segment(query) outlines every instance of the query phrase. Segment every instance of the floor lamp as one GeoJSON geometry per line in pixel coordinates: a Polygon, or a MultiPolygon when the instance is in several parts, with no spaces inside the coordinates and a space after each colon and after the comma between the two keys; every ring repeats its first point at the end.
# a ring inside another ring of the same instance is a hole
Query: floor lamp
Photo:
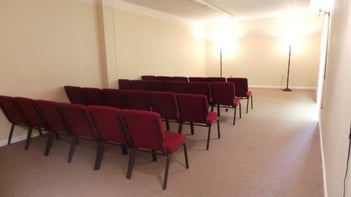
{"type": "Polygon", "coordinates": [[[289,82],[290,68],[291,53],[291,44],[289,44],[289,53],[288,62],[287,75],[286,88],[282,90],[285,91],[292,91],[289,87],[289,82]]]}
{"type": "Polygon", "coordinates": [[[220,77],[222,77],[222,49],[220,46],[220,77]]]}

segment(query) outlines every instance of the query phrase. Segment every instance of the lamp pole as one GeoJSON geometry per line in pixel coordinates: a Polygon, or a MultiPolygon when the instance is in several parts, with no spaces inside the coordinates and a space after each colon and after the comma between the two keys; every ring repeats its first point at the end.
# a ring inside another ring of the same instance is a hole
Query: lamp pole
{"type": "Polygon", "coordinates": [[[220,77],[222,77],[222,47],[220,47],[220,77]]]}
{"type": "Polygon", "coordinates": [[[286,88],[282,90],[285,91],[292,91],[289,87],[289,82],[290,68],[291,53],[291,44],[289,44],[289,51],[288,64],[287,75],[286,88]]]}

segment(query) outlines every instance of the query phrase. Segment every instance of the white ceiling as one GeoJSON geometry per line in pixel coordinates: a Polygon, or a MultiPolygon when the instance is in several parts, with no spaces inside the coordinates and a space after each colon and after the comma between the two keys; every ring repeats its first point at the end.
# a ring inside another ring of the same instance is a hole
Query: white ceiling
{"type": "Polygon", "coordinates": [[[244,17],[260,16],[263,15],[288,9],[297,8],[305,8],[310,6],[310,0],[123,0],[125,1],[134,4],[180,17],[192,20],[204,20],[223,16],[244,17]]]}

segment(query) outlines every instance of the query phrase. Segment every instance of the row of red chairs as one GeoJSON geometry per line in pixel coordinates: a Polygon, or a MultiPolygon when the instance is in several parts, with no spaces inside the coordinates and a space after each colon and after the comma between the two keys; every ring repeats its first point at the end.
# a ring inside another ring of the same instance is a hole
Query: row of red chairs
{"type": "Polygon", "coordinates": [[[151,152],[154,160],[157,159],[156,155],[162,155],[167,157],[163,186],[165,190],[167,186],[168,173],[170,161],[172,154],[182,146],[184,147],[185,167],[189,167],[184,134],[175,132],[166,132],[162,127],[160,115],[154,112],[140,110],[120,109],[113,107],[99,106],[95,105],[87,106],[79,104],[60,103],[52,101],[42,100],[35,100],[28,98],[18,97],[0,96],[0,105],[2,110],[7,118],[12,124],[8,144],[10,144],[13,131],[15,125],[25,126],[29,128],[25,146],[28,150],[31,136],[31,130],[34,128],[43,128],[50,133],[46,144],[45,155],[48,155],[55,136],[64,135],[71,137],[71,143],[69,151],[68,162],[71,162],[75,147],[79,139],[93,140],[97,143],[94,171],[100,168],[104,150],[104,145],[107,143],[121,145],[123,153],[127,154],[127,147],[129,151],[129,160],[128,164],[127,179],[131,178],[135,157],[135,151],[144,151],[151,152]]]}
{"type": "Polygon", "coordinates": [[[198,84],[205,84],[209,83],[210,88],[212,83],[234,83],[234,91],[235,97],[242,99],[247,99],[246,112],[248,114],[249,102],[251,98],[251,110],[253,107],[253,96],[252,91],[249,90],[248,85],[248,78],[231,77],[229,78],[217,77],[170,77],[162,76],[158,77],[154,76],[149,76],[144,75],[141,80],[136,80],[122,79],[118,79],[119,89],[133,89],[149,91],[170,91],[178,93],[198,93],[199,89],[199,85],[201,88],[200,93],[206,94],[211,94],[208,96],[210,104],[212,103],[210,99],[214,94],[212,90],[204,91],[203,85],[198,84]]]}
{"type": "MultiPolygon", "coordinates": [[[[170,121],[176,122],[179,124],[178,128],[178,132],[182,132],[183,128],[183,124],[190,124],[191,134],[194,135],[194,125],[208,127],[208,135],[206,149],[209,149],[211,126],[214,121],[217,121],[218,138],[220,138],[220,127],[218,113],[210,112],[208,102],[206,96],[199,94],[187,94],[168,92],[151,91],[131,90],[103,89],[93,88],[82,88],[77,86],[65,86],[66,93],[71,103],[75,103],[82,104],[79,98],[75,99],[74,96],[87,89],[88,89],[91,94],[93,89],[95,90],[95,94],[90,95],[95,98],[102,99],[96,103],[86,103],[86,105],[102,105],[124,109],[133,109],[157,112],[166,123],[166,129],[170,130],[170,121]]],[[[87,93],[82,95],[88,95],[87,93]]],[[[94,98],[89,100],[95,100],[94,98]]]]}
{"type": "MultiPolygon", "coordinates": [[[[151,110],[158,107],[157,105],[163,105],[163,103],[167,103],[167,101],[160,100],[154,104],[152,99],[157,98],[163,98],[157,95],[164,91],[148,91],[133,89],[103,89],[86,87],[72,86],[64,86],[67,95],[71,103],[75,103],[89,105],[103,105],[129,109],[151,110]],[[149,96],[154,94],[157,96],[149,96]]],[[[191,94],[198,94],[203,95],[207,98],[207,105],[211,105],[211,112],[216,105],[217,107],[217,112],[220,117],[220,107],[230,107],[234,108],[233,121],[233,125],[235,125],[237,112],[237,107],[239,107],[239,114],[241,119],[241,105],[240,98],[235,96],[235,86],[233,83],[217,82],[210,83],[200,82],[191,82],[186,84],[191,94]]],[[[176,90],[176,94],[180,94],[176,90]]],[[[167,92],[171,94],[175,92],[167,92]]],[[[176,109],[176,106],[172,107],[176,109]]],[[[189,94],[188,92],[184,94],[189,94]]]]}

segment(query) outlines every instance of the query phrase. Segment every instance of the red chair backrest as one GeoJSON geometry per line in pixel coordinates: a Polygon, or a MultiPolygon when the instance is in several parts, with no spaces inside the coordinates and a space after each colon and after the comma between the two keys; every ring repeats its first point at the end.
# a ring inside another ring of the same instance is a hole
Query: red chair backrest
{"type": "Polygon", "coordinates": [[[208,82],[208,81],[207,77],[189,77],[189,82],[208,82]]]}
{"type": "Polygon", "coordinates": [[[13,97],[7,96],[0,96],[0,106],[5,116],[8,120],[10,123],[18,125],[26,125],[25,121],[18,111],[16,106],[13,100],[13,97]]]}
{"type": "Polygon", "coordinates": [[[216,82],[211,82],[210,84],[212,95],[213,103],[216,104],[233,106],[234,104],[235,92],[235,88],[234,83],[216,82]]]}
{"type": "Polygon", "coordinates": [[[189,92],[193,94],[201,94],[206,96],[209,103],[212,103],[212,96],[210,86],[208,82],[189,82],[189,92]]]}
{"type": "Polygon", "coordinates": [[[141,78],[143,80],[158,80],[156,76],[150,75],[142,75],[141,78]]]}
{"type": "Polygon", "coordinates": [[[184,121],[194,122],[201,123],[207,123],[208,109],[208,104],[207,99],[205,95],[193,94],[176,94],[176,96],[179,108],[180,116],[181,120],[184,121]]]}
{"type": "Polygon", "coordinates": [[[45,129],[49,131],[60,133],[67,134],[69,133],[64,125],[62,117],[60,115],[59,111],[60,103],[54,102],[55,101],[39,100],[34,101],[34,105],[42,122],[45,129]]]}
{"type": "Polygon", "coordinates": [[[247,97],[248,87],[248,79],[246,78],[240,78],[236,77],[234,78],[228,78],[227,80],[228,82],[232,82],[235,83],[235,93],[237,97],[247,97]]]}
{"type": "Polygon", "coordinates": [[[130,79],[129,81],[129,79],[119,79],[118,81],[118,85],[119,89],[131,89],[130,79]]]}
{"type": "Polygon", "coordinates": [[[147,87],[146,82],[148,81],[140,80],[130,80],[130,88],[136,90],[146,90],[147,87]]]}
{"type": "Polygon", "coordinates": [[[86,138],[91,139],[100,139],[100,138],[96,132],[91,122],[88,111],[86,106],[78,104],[74,104],[62,103],[60,105],[60,110],[66,127],[69,132],[78,137],[86,138]]]}
{"type": "Polygon", "coordinates": [[[35,100],[29,98],[21,97],[14,97],[14,101],[19,113],[20,113],[23,118],[28,126],[33,128],[35,127],[39,127],[37,128],[43,127],[42,121],[41,120],[34,106],[34,104],[35,100]]]}
{"type": "Polygon", "coordinates": [[[147,80],[149,81],[145,81],[146,85],[146,90],[149,91],[166,91],[167,87],[167,83],[165,81],[157,80],[147,80]]]}
{"type": "Polygon", "coordinates": [[[157,151],[166,152],[163,143],[165,137],[161,122],[160,115],[154,112],[137,110],[121,110],[121,117],[124,123],[124,127],[127,133],[131,146],[138,148],[144,148],[153,150],[157,151]]]}
{"type": "Polygon", "coordinates": [[[102,105],[103,103],[101,93],[101,89],[98,88],[86,87],[81,88],[81,89],[86,100],[86,105],[102,105]]]}
{"type": "Polygon", "coordinates": [[[104,141],[111,142],[116,142],[120,144],[125,143],[125,139],[120,122],[120,110],[117,108],[113,107],[101,106],[96,106],[92,105],[87,107],[90,114],[92,121],[94,124],[97,131],[104,141]]]}
{"type": "Polygon", "coordinates": [[[226,78],[222,77],[207,77],[207,81],[210,82],[226,82],[226,78]]]}
{"type": "Polygon", "coordinates": [[[150,104],[151,110],[160,114],[161,118],[167,119],[178,120],[179,118],[179,113],[178,106],[175,94],[171,92],[160,92],[154,91],[152,92],[147,92],[148,99],[150,104]]]}
{"type": "Polygon", "coordinates": [[[189,91],[188,82],[178,81],[168,81],[167,84],[167,91],[173,92],[176,93],[188,93],[189,91]]]}
{"type": "Polygon", "coordinates": [[[141,90],[119,90],[122,102],[122,104],[121,108],[128,109],[151,110],[147,99],[146,92],[141,90]]]}
{"type": "Polygon", "coordinates": [[[171,81],[179,81],[188,82],[188,80],[189,82],[188,77],[176,76],[172,76],[171,79],[171,81]]]}
{"type": "Polygon", "coordinates": [[[103,103],[105,106],[109,106],[114,107],[121,108],[122,104],[122,102],[119,90],[117,89],[102,89],[101,92],[103,103]]]}
{"type": "Polygon", "coordinates": [[[84,95],[81,89],[81,87],[75,86],[64,86],[65,91],[68,98],[71,104],[72,103],[77,104],[81,104],[85,105],[86,104],[86,100],[84,95]]]}

